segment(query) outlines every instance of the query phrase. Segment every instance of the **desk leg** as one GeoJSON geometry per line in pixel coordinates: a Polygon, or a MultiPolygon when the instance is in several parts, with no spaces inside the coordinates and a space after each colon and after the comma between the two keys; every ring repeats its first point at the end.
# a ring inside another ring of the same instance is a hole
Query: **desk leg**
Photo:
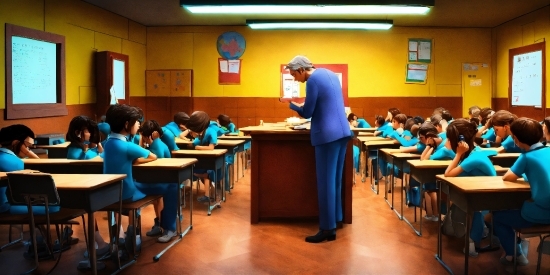
{"type": "MultiPolygon", "coordinates": [[[[435,258],[445,269],[448,273],[453,274],[452,270],[446,264],[443,260],[442,257],[442,238],[441,225],[442,227],[441,211],[439,211],[438,231],[437,246],[435,258]]],[[[436,184],[437,186],[439,191],[438,192],[437,202],[439,207],[441,205],[442,191],[442,182],[438,180],[437,179],[436,184]]],[[[447,210],[447,214],[449,209],[448,205],[448,201],[446,201],[447,210]]]]}
{"type": "Polygon", "coordinates": [[[89,261],[91,270],[93,275],[97,274],[97,261],[95,243],[95,221],[94,212],[89,212],[88,215],[88,249],[89,261]]]}
{"type": "Polygon", "coordinates": [[[464,252],[465,255],[464,274],[467,275],[469,270],[469,245],[470,225],[470,221],[472,218],[472,212],[468,209],[466,217],[465,226],[466,230],[465,237],[464,252]]]}

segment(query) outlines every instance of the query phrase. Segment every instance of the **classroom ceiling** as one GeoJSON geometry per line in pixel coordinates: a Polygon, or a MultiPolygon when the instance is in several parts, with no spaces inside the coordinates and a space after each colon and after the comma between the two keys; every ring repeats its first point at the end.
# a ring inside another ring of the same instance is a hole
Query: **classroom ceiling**
{"type": "Polygon", "coordinates": [[[355,15],[335,16],[287,15],[201,15],[192,14],[180,6],[179,0],[81,0],[130,19],[146,26],[208,25],[245,25],[246,19],[310,19],[314,18],[323,19],[338,19],[342,18],[351,19],[392,19],[395,26],[451,27],[494,27],[520,16],[544,7],[550,5],[550,0],[528,0],[524,1],[514,0],[435,0],[435,5],[427,15],[415,16],[409,15],[375,16],[355,15]]]}

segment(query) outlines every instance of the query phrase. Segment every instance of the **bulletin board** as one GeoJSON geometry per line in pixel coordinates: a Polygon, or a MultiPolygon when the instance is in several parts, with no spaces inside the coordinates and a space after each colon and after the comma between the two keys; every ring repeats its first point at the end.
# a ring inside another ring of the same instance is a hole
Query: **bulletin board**
{"type": "Polygon", "coordinates": [[[221,58],[218,58],[218,83],[221,85],[239,85],[240,83],[241,68],[242,60],[240,59],[235,59],[229,60],[221,58]]]}
{"type": "Polygon", "coordinates": [[[406,79],[405,83],[410,83],[425,84],[427,79],[428,69],[428,64],[407,64],[406,69],[406,79]]]}
{"type": "MultiPolygon", "coordinates": [[[[281,77],[280,100],[282,102],[291,102],[289,101],[301,102],[301,99],[297,100],[300,96],[299,89],[299,83],[293,80],[293,78],[290,74],[289,70],[285,68],[287,64],[281,64],[280,69],[281,77]]],[[[341,82],[343,98],[344,102],[344,106],[349,107],[348,98],[348,64],[314,64],[316,69],[323,68],[330,70],[336,74],[341,82]]]]}
{"type": "Polygon", "coordinates": [[[408,62],[431,63],[432,43],[432,39],[410,38],[408,41],[408,62]]]}
{"type": "Polygon", "coordinates": [[[192,70],[146,70],[146,96],[182,97],[192,97],[192,70]]]}

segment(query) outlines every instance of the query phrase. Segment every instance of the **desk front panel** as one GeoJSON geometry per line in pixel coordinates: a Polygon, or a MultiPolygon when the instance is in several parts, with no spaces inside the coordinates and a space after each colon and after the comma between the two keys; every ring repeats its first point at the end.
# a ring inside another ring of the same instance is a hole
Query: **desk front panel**
{"type": "Polygon", "coordinates": [[[88,213],[97,211],[120,200],[121,181],[91,190],[65,190],[58,188],[58,194],[59,194],[62,207],[74,209],[83,209],[88,213]]]}

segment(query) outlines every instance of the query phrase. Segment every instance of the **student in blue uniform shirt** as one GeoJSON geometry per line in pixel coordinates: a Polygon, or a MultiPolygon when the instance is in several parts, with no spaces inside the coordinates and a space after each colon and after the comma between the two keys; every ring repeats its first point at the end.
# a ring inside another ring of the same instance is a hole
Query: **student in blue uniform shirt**
{"type": "Polygon", "coordinates": [[[101,121],[97,124],[100,135],[100,141],[102,144],[103,145],[105,140],[107,139],[110,133],[110,126],[105,121],[105,116],[101,116],[101,121]]]}
{"type": "MultiPolygon", "coordinates": [[[[457,119],[447,127],[447,137],[450,143],[452,149],[456,154],[450,165],[446,168],[445,176],[449,177],[466,176],[496,176],[496,172],[494,167],[487,154],[481,151],[474,150],[474,141],[477,130],[477,126],[466,119],[457,119]]],[[[476,248],[483,236],[484,226],[484,214],[479,211],[474,213],[472,219],[471,228],[469,250],[469,254],[474,257],[478,255],[476,248]]]]}
{"type": "Polygon", "coordinates": [[[66,139],[70,144],[67,149],[67,158],[70,159],[85,160],[94,158],[100,155],[103,151],[102,143],[100,143],[99,130],[96,122],[85,116],[76,116],[71,121],[66,135],[66,139]]]}
{"type": "Polygon", "coordinates": [[[184,139],[186,139],[189,134],[189,130],[186,127],[186,125],[189,120],[189,115],[184,112],[177,112],[174,116],[173,121],[165,125],[164,128],[168,129],[173,135],[173,136],[178,137],[184,139]]]}
{"type": "MultiPolygon", "coordinates": [[[[193,146],[196,150],[213,150],[217,144],[217,140],[219,129],[218,123],[214,121],[210,121],[208,114],[202,111],[195,111],[191,116],[187,126],[190,131],[190,134],[194,137],[193,146]]],[[[211,201],[210,194],[210,185],[215,186],[221,178],[221,174],[217,173],[217,171],[204,169],[194,169],[194,175],[199,178],[201,178],[205,186],[205,195],[196,199],[200,202],[206,203],[211,201]]]]}
{"type": "Polygon", "coordinates": [[[538,224],[550,224],[550,171],[547,164],[550,163],[550,149],[539,142],[543,135],[542,126],[536,121],[532,119],[522,117],[517,119],[510,125],[510,129],[513,139],[517,146],[524,151],[519,157],[509,171],[504,175],[503,180],[508,181],[515,181],[524,174],[527,176],[531,192],[531,199],[525,201],[521,209],[517,210],[497,211],[493,212],[494,232],[499,239],[506,255],[500,259],[501,263],[508,265],[513,265],[514,245],[518,245],[517,265],[528,265],[527,255],[528,247],[521,247],[524,243],[519,239],[516,240],[514,229],[528,228],[538,224]]]}
{"type": "Polygon", "coordinates": [[[478,118],[480,111],[480,110],[479,106],[475,105],[470,107],[469,106],[468,113],[470,119],[474,118],[478,118]]]}
{"type": "MultiPolygon", "coordinates": [[[[445,121],[447,125],[453,122],[454,119],[449,110],[444,110],[441,115],[441,118],[445,121]]],[[[446,131],[446,128],[445,129],[446,131]]]]}
{"type": "Polygon", "coordinates": [[[385,119],[385,123],[376,125],[378,127],[374,133],[374,136],[379,136],[386,137],[393,132],[393,129],[391,125],[391,120],[392,122],[393,117],[401,113],[399,109],[395,108],[390,108],[385,119]]]}
{"type": "MultiPolygon", "coordinates": [[[[33,146],[35,135],[31,129],[24,125],[16,124],[0,129],[0,172],[11,172],[25,169],[24,168],[24,164],[21,158],[38,158],[29,148],[33,146]]],[[[7,198],[7,187],[0,187],[0,213],[9,211],[13,214],[24,214],[28,212],[26,205],[15,205],[11,206],[7,198]]],[[[45,208],[42,206],[33,206],[34,213],[42,215],[45,214],[45,208]]],[[[59,211],[59,206],[49,207],[50,213],[54,213],[59,211]]]]}
{"type": "MultiPolygon", "coordinates": [[[[394,116],[393,115],[391,122],[391,124],[392,132],[386,137],[395,139],[396,136],[402,137],[402,136],[404,132],[404,126],[407,120],[407,116],[404,114],[398,114],[394,116]]],[[[382,176],[385,177],[390,173],[391,167],[387,170],[388,164],[385,158],[380,158],[379,157],[378,162],[382,176]]],[[[397,168],[394,172],[395,176],[397,176],[397,170],[398,172],[397,168]]],[[[385,130],[384,132],[390,132],[385,130]]]]}
{"type": "Polygon", "coordinates": [[[162,195],[165,206],[161,214],[161,226],[164,232],[162,236],[157,239],[158,242],[167,242],[176,235],[176,218],[178,203],[178,188],[177,183],[144,184],[135,181],[132,175],[132,165],[135,163],[145,163],[157,159],[156,155],[134,143],[127,141],[127,136],[133,137],[137,132],[140,126],[139,119],[142,117],[136,108],[126,105],[112,105],[108,110],[106,116],[106,121],[111,127],[111,133],[105,145],[104,152],[104,174],[126,174],[127,176],[123,181],[123,200],[128,201],[135,201],[143,198],[147,195],[162,195]]]}
{"type": "Polygon", "coordinates": [[[510,125],[517,119],[517,116],[505,110],[500,110],[495,113],[491,118],[490,122],[495,131],[495,134],[503,140],[500,147],[496,150],[499,152],[517,153],[521,153],[522,151],[521,147],[516,146],[512,137],[510,129],[510,125]]]}
{"type": "Polygon", "coordinates": [[[543,144],[547,145],[550,144],[550,116],[544,119],[542,123],[543,131],[543,139],[542,137],[543,144]]]}
{"type": "Polygon", "coordinates": [[[309,59],[303,56],[297,56],[288,63],[286,67],[295,80],[306,84],[306,98],[304,103],[291,102],[290,108],[305,118],[311,118],[311,143],[315,148],[317,191],[319,206],[319,230],[317,234],[305,238],[305,242],[316,243],[335,240],[337,223],[342,221],[343,217],[342,210],[342,198],[341,191],[343,170],[347,144],[352,134],[346,116],[343,97],[340,83],[335,73],[323,68],[315,68],[309,59]]]}
{"type": "Polygon", "coordinates": [[[222,135],[224,134],[233,133],[237,133],[238,131],[235,125],[232,121],[230,117],[224,114],[220,114],[217,118],[217,121],[220,126],[221,131],[222,135]]]}
{"type": "MultiPolygon", "coordinates": [[[[162,129],[158,122],[155,120],[149,120],[144,122],[141,126],[139,131],[144,147],[146,148],[154,154],[159,158],[171,158],[171,154],[167,146],[162,141],[159,136],[163,134],[162,129]]],[[[162,198],[153,202],[154,211],[156,215],[154,221],[154,225],[150,231],[146,232],[146,235],[150,237],[157,236],[162,234],[162,229],[160,221],[161,213],[164,207],[162,198]]]]}

